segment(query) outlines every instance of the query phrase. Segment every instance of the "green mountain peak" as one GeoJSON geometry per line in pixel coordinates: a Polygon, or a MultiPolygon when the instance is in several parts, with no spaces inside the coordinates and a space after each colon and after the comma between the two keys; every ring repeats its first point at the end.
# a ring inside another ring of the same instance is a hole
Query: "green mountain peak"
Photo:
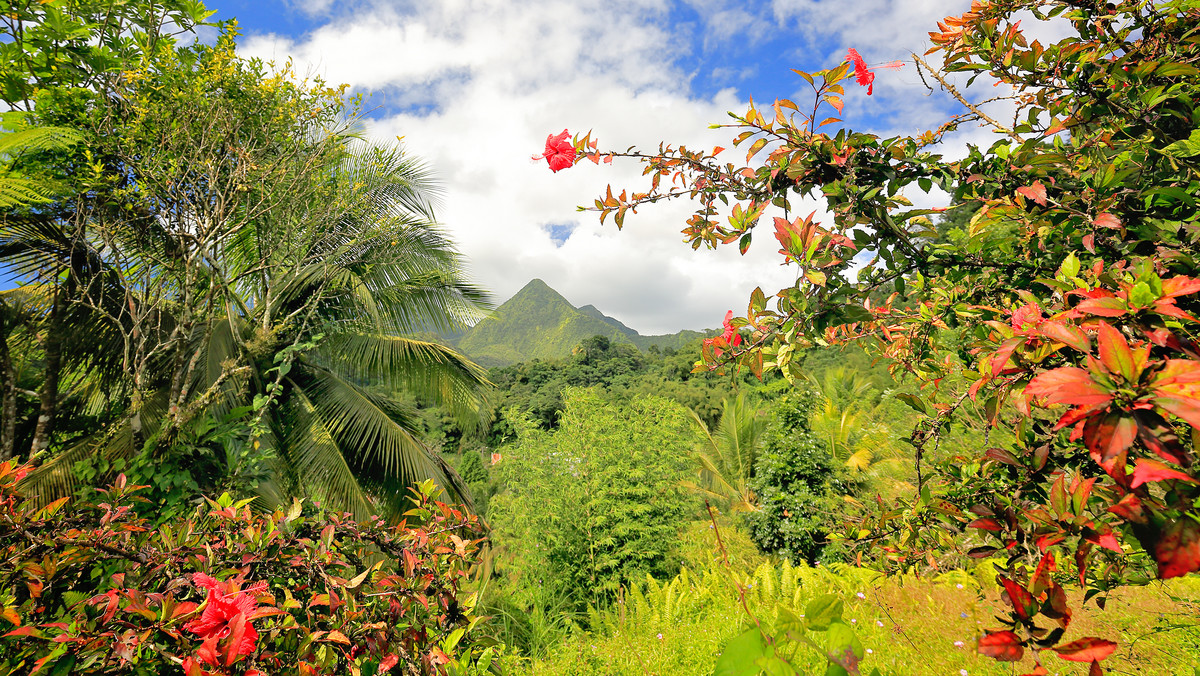
{"type": "Polygon", "coordinates": [[[677,347],[706,334],[690,330],[661,336],[642,336],[616,319],[605,315],[593,305],[577,308],[542,280],[534,278],[511,298],[457,339],[457,348],[484,366],[501,366],[533,359],[556,359],[568,357],[576,345],[595,335],[606,336],[611,340],[635,345],[644,350],[655,344],[662,348],[677,347]]]}

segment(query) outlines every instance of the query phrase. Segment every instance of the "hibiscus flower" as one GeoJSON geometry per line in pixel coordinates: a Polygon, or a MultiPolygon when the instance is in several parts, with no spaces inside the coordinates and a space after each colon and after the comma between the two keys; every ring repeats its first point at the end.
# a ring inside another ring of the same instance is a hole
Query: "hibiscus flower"
{"type": "Polygon", "coordinates": [[[854,48],[849,48],[847,59],[854,65],[854,74],[859,85],[868,87],[867,95],[871,95],[873,90],[873,82],[875,78],[875,73],[870,71],[865,61],[861,56],[854,48]]]}
{"type": "Polygon", "coordinates": [[[233,642],[225,645],[226,666],[233,663],[239,656],[255,653],[258,634],[250,622],[259,616],[259,608],[253,595],[265,589],[265,583],[243,590],[233,581],[222,582],[202,573],[193,575],[193,582],[208,591],[201,616],[185,624],[183,628],[199,636],[204,641],[197,654],[200,660],[214,666],[220,666],[218,644],[232,638],[233,642]]]}
{"type": "Polygon", "coordinates": [[[735,347],[740,345],[742,340],[742,336],[736,332],[735,328],[730,324],[733,316],[733,310],[728,311],[723,323],[724,332],[722,336],[728,346],[735,347]]]}
{"type": "Polygon", "coordinates": [[[565,129],[559,134],[548,134],[544,153],[540,155],[533,155],[532,160],[546,159],[552,172],[556,172],[574,165],[576,158],[576,151],[570,140],[570,132],[565,129]]]}

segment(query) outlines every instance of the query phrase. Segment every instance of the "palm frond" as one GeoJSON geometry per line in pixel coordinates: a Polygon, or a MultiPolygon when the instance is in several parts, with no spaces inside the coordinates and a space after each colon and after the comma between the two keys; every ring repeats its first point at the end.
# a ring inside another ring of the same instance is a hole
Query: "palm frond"
{"type": "Polygon", "coordinates": [[[320,356],[322,362],[356,379],[376,382],[407,390],[445,407],[462,421],[480,424],[485,401],[484,390],[492,386],[483,369],[455,350],[435,343],[396,336],[349,333],[332,337],[321,347],[320,356]]]}

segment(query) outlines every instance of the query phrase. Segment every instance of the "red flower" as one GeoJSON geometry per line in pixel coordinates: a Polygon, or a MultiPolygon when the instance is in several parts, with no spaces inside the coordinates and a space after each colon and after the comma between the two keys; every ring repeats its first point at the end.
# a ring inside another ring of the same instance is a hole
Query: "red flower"
{"type": "Polygon", "coordinates": [[[534,155],[532,159],[537,160],[545,158],[552,172],[556,172],[574,165],[576,158],[576,151],[570,140],[570,133],[565,129],[559,135],[548,135],[544,153],[540,155],[534,155]]]}
{"type": "Polygon", "coordinates": [[[730,347],[737,347],[742,342],[742,336],[734,328],[731,324],[731,320],[733,316],[733,310],[728,311],[723,323],[724,332],[722,337],[730,347]]]}
{"type": "Polygon", "coordinates": [[[203,573],[193,575],[194,584],[209,590],[201,616],[184,625],[184,629],[197,635],[204,640],[196,655],[200,660],[214,666],[220,666],[219,654],[225,653],[225,666],[232,664],[240,655],[249,655],[255,652],[258,634],[250,622],[258,616],[258,605],[252,595],[264,590],[266,584],[260,584],[242,591],[234,581],[221,582],[203,573]],[[220,642],[227,642],[222,651],[218,651],[220,642]]]}
{"type": "Polygon", "coordinates": [[[854,65],[854,74],[859,85],[868,87],[867,95],[871,95],[873,90],[873,82],[875,78],[875,73],[870,71],[865,61],[854,48],[849,48],[847,59],[854,65]]]}

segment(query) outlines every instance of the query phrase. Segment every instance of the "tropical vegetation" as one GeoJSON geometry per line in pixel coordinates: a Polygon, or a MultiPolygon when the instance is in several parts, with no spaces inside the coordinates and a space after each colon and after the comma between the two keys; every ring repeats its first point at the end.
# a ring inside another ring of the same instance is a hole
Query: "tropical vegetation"
{"type": "Polygon", "coordinates": [[[356,95],[236,53],[236,29],[193,0],[8,2],[0,10],[0,93],[7,106],[0,133],[0,345],[0,672],[25,674],[586,674],[991,674],[1053,671],[1190,673],[1199,656],[1200,482],[1195,463],[1200,411],[1196,248],[1200,6],[1196,1],[981,0],[931,33],[933,48],[907,65],[964,107],[923,135],[884,138],[843,127],[846,88],[883,78],[853,49],[829,70],[800,74],[813,99],[752,106],[728,125],[745,160],[665,144],[656,152],[605,152],[590,135],[550,134],[543,158],[556,173],[587,159],[641,162],[650,185],[641,192],[607,192],[589,208],[625,227],[629,213],[666,199],[691,198],[698,208],[683,232],[692,247],[749,246],[764,222],[799,280],[780,291],[755,290],[742,318],[730,310],[717,330],[644,337],[591,305],[578,308],[537,279],[493,313],[436,216],[442,195],[434,175],[402,145],[371,142],[356,95]],[[942,148],[975,122],[996,131],[996,141],[950,158],[942,148]],[[1007,86],[1015,122],[973,99],[977,80],[1007,86]],[[1019,24],[1032,18],[1072,28],[1050,45],[1026,38],[1019,24]],[[829,217],[795,215],[796,199],[823,198],[829,217]],[[912,208],[915,192],[948,196],[948,207],[912,208]]]}

